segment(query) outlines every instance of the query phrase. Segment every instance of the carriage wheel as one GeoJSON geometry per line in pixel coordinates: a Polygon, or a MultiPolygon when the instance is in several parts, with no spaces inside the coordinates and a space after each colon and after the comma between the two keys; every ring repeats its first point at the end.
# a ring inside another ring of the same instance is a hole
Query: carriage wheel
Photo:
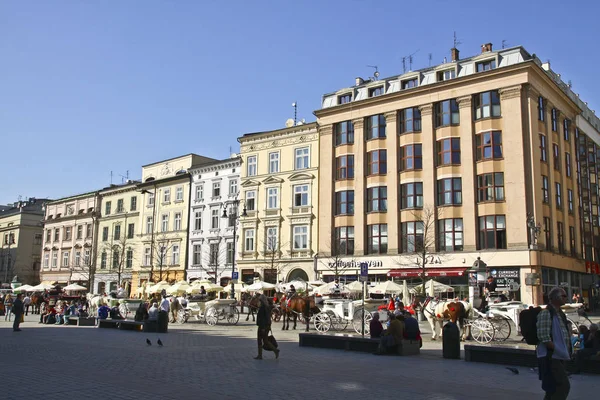
{"type": "Polygon", "coordinates": [[[272,321],[277,322],[279,322],[281,319],[282,314],[280,309],[278,308],[273,308],[271,312],[271,317],[272,321]]]}
{"type": "Polygon", "coordinates": [[[370,331],[370,322],[373,318],[372,314],[365,310],[364,321],[362,317],[362,308],[358,309],[354,312],[352,323],[354,329],[357,334],[362,334],[362,328],[364,323],[364,333],[369,335],[370,331]]]}
{"type": "Polygon", "coordinates": [[[217,308],[211,307],[207,310],[206,309],[205,317],[206,323],[211,326],[215,326],[217,323],[219,318],[218,317],[218,313],[216,309],[217,308]]]}
{"type": "Polygon", "coordinates": [[[492,323],[488,320],[484,318],[479,318],[471,322],[471,333],[474,340],[479,343],[484,344],[488,344],[494,339],[495,333],[494,327],[492,323]]]}
{"type": "Polygon", "coordinates": [[[119,311],[121,315],[125,318],[127,318],[129,313],[129,311],[127,305],[123,303],[119,305],[119,311]]]}
{"type": "Polygon", "coordinates": [[[230,309],[230,310],[226,317],[228,323],[233,324],[237,324],[239,320],[239,311],[238,311],[236,306],[232,306],[230,309]]]}
{"type": "Polygon", "coordinates": [[[494,340],[497,341],[503,341],[507,340],[510,336],[511,332],[511,328],[510,319],[502,318],[491,320],[495,331],[494,340]]]}
{"type": "Polygon", "coordinates": [[[183,324],[187,322],[188,316],[187,312],[183,309],[179,309],[177,313],[177,322],[181,324],[183,324]]]}
{"type": "Polygon", "coordinates": [[[321,312],[315,316],[314,324],[315,328],[318,332],[324,333],[328,331],[331,328],[332,324],[331,319],[327,313],[323,312],[321,312]]]}

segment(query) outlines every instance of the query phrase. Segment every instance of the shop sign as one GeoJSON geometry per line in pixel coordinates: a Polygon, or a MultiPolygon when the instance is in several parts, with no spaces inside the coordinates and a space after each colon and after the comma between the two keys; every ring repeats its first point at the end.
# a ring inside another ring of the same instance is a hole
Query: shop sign
{"type": "Polygon", "coordinates": [[[495,278],[496,286],[498,291],[505,290],[509,290],[519,284],[520,284],[520,269],[516,268],[512,268],[510,269],[493,269],[490,271],[490,275],[495,278]]]}

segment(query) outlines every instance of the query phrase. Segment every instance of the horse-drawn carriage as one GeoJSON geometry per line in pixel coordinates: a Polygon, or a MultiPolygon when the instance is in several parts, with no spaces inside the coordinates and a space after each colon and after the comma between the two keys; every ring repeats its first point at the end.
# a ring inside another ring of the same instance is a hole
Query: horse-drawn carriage
{"type": "MultiPolygon", "coordinates": [[[[360,300],[338,299],[329,299],[324,301],[320,312],[314,316],[313,321],[314,326],[317,331],[322,333],[327,332],[331,329],[338,331],[345,330],[351,322],[355,332],[361,334],[364,326],[364,333],[369,334],[370,322],[373,318],[373,312],[376,312],[380,305],[385,304],[385,300],[380,300],[368,299],[364,301],[364,315],[363,312],[363,302],[360,300]]],[[[387,313],[384,314],[383,320],[387,320],[387,313]]]]}
{"type": "Polygon", "coordinates": [[[199,321],[205,321],[208,325],[215,326],[220,321],[226,320],[229,324],[237,324],[239,320],[239,312],[237,308],[237,300],[233,299],[214,299],[216,300],[204,301],[189,301],[187,307],[183,308],[178,311],[177,320],[181,324],[185,323],[192,317],[199,321]]]}

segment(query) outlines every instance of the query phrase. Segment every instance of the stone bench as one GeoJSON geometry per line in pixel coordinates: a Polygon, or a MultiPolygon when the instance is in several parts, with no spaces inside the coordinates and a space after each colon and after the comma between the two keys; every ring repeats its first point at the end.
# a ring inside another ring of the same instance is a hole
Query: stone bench
{"type": "Polygon", "coordinates": [[[103,319],[99,319],[98,318],[97,323],[98,328],[118,328],[118,324],[123,320],[103,319]]]}
{"type": "MultiPolygon", "coordinates": [[[[332,335],[312,333],[299,333],[299,346],[304,347],[329,348],[350,351],[354,351],[374,353],[378,350],[380,339],[376,338],[346,335],[342,334],[332,335]]],[[[418,341],[403,340],[402,346],[398,346],[398,355],[416,355],[420,354],[420,345],[418,341]]]]}
{"type": "Polygon", "coordinates": [[[118,325],[118,329],[123,330],[129,330],[142,331],[142,330],[144,323],[140,321],[128,320],[120,320],[120,321],[118,325]]]}
{"type": "Polygon", "coordinates": [[[96,318],[92,317],[69,317],[71,316],[67,317],[68,325],[81,326],[95,326],[96,322],[96,318]]]}

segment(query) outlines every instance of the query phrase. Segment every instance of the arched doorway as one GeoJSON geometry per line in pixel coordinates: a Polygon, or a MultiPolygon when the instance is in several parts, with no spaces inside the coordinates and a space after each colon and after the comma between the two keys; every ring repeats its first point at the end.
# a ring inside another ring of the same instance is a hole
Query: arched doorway
{"type": "Polygon", "coordinates": [[[295,280],[300,280],[305,281],[305,282],[309,280],[307,273],[302,269],[300,268],[296,268],[291,271],[288,276],[287,281],[289,282],[295,280]]]}

